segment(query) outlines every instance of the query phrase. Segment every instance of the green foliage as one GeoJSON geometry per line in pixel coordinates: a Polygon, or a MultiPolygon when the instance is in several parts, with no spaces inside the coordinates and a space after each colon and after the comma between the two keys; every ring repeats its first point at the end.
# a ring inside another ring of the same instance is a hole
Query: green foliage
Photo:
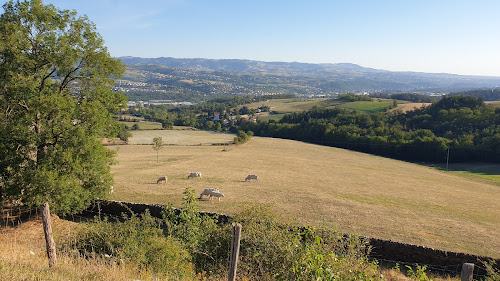
{"type": "Polygon", "coordinates": [[[450,162],[470,162],[475,161],[496,162],[500,161],[500,110],[487,106],[480,100],[470,97],[450,97],[427,107],[405,113],[369,114],[338,108],[331,109],[315,107],[308,111],[297,113],[287,114],[278,122],[243,122],[238,125],[238,130],[251,130],[258,135],[300,140],[349,149],[405,160],[435,162],[445,162],[448,148],[450,149],[450,162]]]}
{"type": "Polygon", "coordinates": [[[319,230],[309,227],[302,229],[296,226],[277,223],[275,215],[269,207],[255,206],[249,206],[234,219],[242,223],[242,236],[241,241],[239,271],[253,280],[380,280],[376,264],[368,262],[366,258],[367,249],[365,244],[356,237],[344,237],[339,233],[329,230],[319,230]]]}
{"type": "Polygon", "coordinates": [[[487,273],[487,275],[484,280],[487,281],[500,281],[500,270],[496,268],[495,267],[496,263],[494,260],[490,260],[483,263],[486,269],[487,273]]]}
{"type": "Polygon", "coordinates": [[[157,162],[159,161],[158,158],[159,151],[163,146],[164,145],[163,142],[162,137],[154,137],[153,140],[153,149],[156,151],[157,155],[157,162]]]}
{"type": "Polygon", "coordinates": [[[389,102],[376,102],[376,103],[372,101],[358,101],[354,102],[351,102],[340,105],[339,107],[355,110],[360,111],[367,113],[385,112],[393,106],[393,103],[389,102]]]}
{"type": "Polygon", "coordinates": [[[373,101],[373,100],[370,96],[364,95],[359,95],[351,93],[349,94],[344,94],[338,95],[337,99],[351,102],[358,101],[373,101]]]}
{"type": "Polygon", "coordinates": [[[73,213],[86,207],[93,198],[105,197],[112,183],[109,167],[113,160],[114,154],[102,146],[98,138],[117,136],[121,126],[111,117],[124,105],[125,97],[120,93],[111,91],[115,80],[124,72],[124,66],[109,55],[101,37],[95,30],[95,25],[85,17],[78,17],[75,11],[59,10],[51,5],[43,5],[41,0],[26,1],[10,1],[3,5],[4,12],[0,17],[0,95],[0,170],[0,178],[5,179],[0,187],[0,195],[33,207],[48,201],[52,210],[61,213],[73,213]]]}
{"type": "Polygon", "coordinates": [[[77,254],[87,257],[93,257],[97,255],[104,260],[129,263],[132,266],[137,266],[139,270],[150,270],[157,274],[174,279],[193,278],[194,272],[190,262],[190,254],[182,247],[182,243],[170,236],[164,236],[158,220],[154,218],[147,212],[139,216],[133,214],[129,217],[123,215],[123,222],[111,222],[97,218],[94,222],[88,224],[75,236],[75,240],[69,240],[60,247],[63,249],[75,249],[77,254]]]}
{"type": "MultiPolygon", "coordinates": [[[[68,252],[73,251],[77,256],[97,257],[114,262],[125,263],[135,267],[139,270],[148,270],[160,277],[175,280],[188,280],[194,278],[194,272],[199,272],[202,278],[224,278],[227,274],[227,258],[229,254],[231,238],[230,224],[219,225],[217,216],[212,217],[198,213],[198,201],[193,189],[187,188],[184,193],[182,207],[179,211],[168,206],[162,210],[162,220],[152,218],[147,210],[141,217],[133,214],[129,217],[124,216],[121,221],[111,222],[97,218],[94,222],[88,224],[72,239],[62,244],[61,248],[68,252]]],[[[366,257],[369,250],[366,243],[355,236],[346,236],[332,230],[300,227],[294,224],[278,223],[277,215],[267,206],[247,206],[235,219],[243,225],[238,268],[238,276],[252,280],[381,280],[377,264],[368,261],[366,257]]]]}
{"type": "Polygon", "coordinates": [[[407,271],[407,276],[413,280],[416,281],[430,281],[434,279],[429,279],[429,278],[425,272],[425,271],[427,268],[427,266],[421,266],[417,265],[415,269],[410,266],[406,265],[407,271]]]}
{"type": "Polygon", "coordinates": [[[240,129],[237,133],[237,135],[234,139],[234,142],[237,144],[242,144],[250,140],[250,139],[253,135],[253,132],[251,131],[245,132],[241,130],[240,129]]]}
{"type": "Polygon", "coordinates": [[[482,89],[484,90],[478,89],[480,90],[474,90],[462,92],[457,92],[448,94],[448,96],[458,96],[456,95],[463,96],[470,96],[478,98],[480,98],[485,101],[496,101],[500,100],[500,89],[482,89]]]}
{"type": "Polygon", "coordinates": [[[192,262],[195,266],[197,272],[212,272],[213,275],[218,275],[223,276],[227,269],[228,246],[231,240],[229,226],[217,225],[217,217],[212,217],[200,215],[198,211],[198,200],[194,193],[194,189],[188,188],[184,191],[183,203],[179,214],[175,213],[173,208],[168,207],[163,210],[163,220],[166,235],[175,237],[179,240],[183,242],[184,247],[191,253],[192,258],[192,262]]]}
{"type": "Polygon", "coordinates": [[[118,136],[119,139],[125,141],[125,142],[133,135],[128,131],[128,127],[124,124],[120,124],[120,129],[117,136],[118,136]]]}
{"type": "Polygon", "coordinates": [[[428,96],[428,95],[412,93],[401,93],[397,94],[375,94],[372,96],[378,97],[397,100],[409,101],[417,103],[430,103],[434,101],[436,101],[441,98],[440,97],[428,96]]]}

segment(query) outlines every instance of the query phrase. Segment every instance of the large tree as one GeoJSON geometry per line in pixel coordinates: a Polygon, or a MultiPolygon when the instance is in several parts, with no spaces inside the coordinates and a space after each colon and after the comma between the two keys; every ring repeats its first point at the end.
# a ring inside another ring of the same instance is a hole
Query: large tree
{"type": "Polygon", "coordinates": [[[52,5],[44,5],[41,0],[26,1],[11,1],[3,5],[4,12],[0,17],[0,198],[17,200],[26,205],[35,206],[43,202],[51,202],[51,209],[60,213],[72,213],[86,207],[92,199],[105,196],[113,182],[110,171],[114,153],[101,145],[100,138],[117,135],[119,127],[112,115],[121,108],[126,100],[122,93],[111,91],[115,81],[124,71],[124,65],[110,56],[101,37],[96,31],[95,25],[85,16],[78,16],[75,11],[60,10],[52,5]]]}

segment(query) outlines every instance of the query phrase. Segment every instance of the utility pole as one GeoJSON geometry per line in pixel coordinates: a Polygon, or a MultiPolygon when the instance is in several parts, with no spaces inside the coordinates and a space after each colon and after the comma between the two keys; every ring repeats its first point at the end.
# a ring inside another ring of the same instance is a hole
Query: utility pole
{"type": "Polygon", "coordinates": [[[223,132],[224,130],[224,150],[222,151],[226,151],[226,134],[227,128],[224,128],[223,132]]]}
{"type": "Polygon", "coordinates": [[[446,171],[448,171],[449,161],[449,153],[450,151],[448,146],[447,151],[447,158],[446,156],[447,160],[446,167],[446,171]]]}

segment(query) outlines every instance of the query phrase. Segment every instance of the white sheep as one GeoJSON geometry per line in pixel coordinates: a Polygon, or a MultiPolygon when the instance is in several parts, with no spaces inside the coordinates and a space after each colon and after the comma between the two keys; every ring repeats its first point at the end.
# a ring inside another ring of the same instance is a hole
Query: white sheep
{"type": "Polygon", "coordinates": [[[224,195],[224,194],[220,192],[211,191],[209,195],[210,196],[210,200],[212,200],[213,197],[217,197],[220,202],[220,198],[225,196],[224,195]]]}
{"type": "Polygon", "coordinates": [[[192,172],[188,175],[188,179],[192,178],[196,178],[197,177],[202,178],[202,176],[201,172],[192,172]]]}
{"type": "Polygon", "coordinates": [[[208,188],[206,189],[201,193],[199,198],[201,199],[204,196],[210,196],[210,193],[213,192],[219,192],[219,189],[217,188],[208,188]]]}

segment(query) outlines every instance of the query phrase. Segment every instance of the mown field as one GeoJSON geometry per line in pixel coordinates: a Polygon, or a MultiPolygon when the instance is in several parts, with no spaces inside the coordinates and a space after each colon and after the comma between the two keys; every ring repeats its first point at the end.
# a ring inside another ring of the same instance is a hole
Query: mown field
{"type": "Polygon", "coordinates": [[[246,104],[244,105],[250,108],[257,108],[261,106],[270,106],[271,110],[281,114],[282,113],[288,113],[299,112],[303,111],[308,110],[315,106],[324,107],[332,107],[341,103],[327,98],[312,98],[308,99],[298,98],[293,98],[291,99],[273,99],[271,100],[246,104]]]}
{"type": "MultiPolygon", "coordinates": [[[[474,174],[480,178],[464,177],[456,172],[447,172],[435,168],[334,148],[309,144],[288,140],[254,137],[250,142],[240,146],[231,146],[225,152],[221,146],[165,146],[160,152],[160,162],[156,163],[156,153],[150,145],[124,145],[110,148],[118,150],[118,164],[112,167],[115,183],[112,199],[135,202],[181,205],[182,193],[188,186],[199,192],[208,187],[218,187],[226,196],[220,201],[200,200],[201,210],[221,213],[234,214],[248,204],[267,204],[285,215],[308,225],[335,225],[345,231],[368,236],[427,246],[446,250],[500,257],[500,190],[498,179],[499,166],[490,167],[487,173],[493,177],[487,181],[478,173],[463,173],[474,174]],[[244,182],[246,174],[260,174],[259,182],[244,182]],[[203,179],[186,179],[189,172],[199,171],[203,173],[203,179]],[[167,184],[156,184],[156,179],[165,174],[169,179],[167,184]]],[[[194,130],[197,134],[195,143],[210,139],[212,134],[194,130]]]]}
{"type": "Polygon", "coordinates": [[[162,137],[163,143],[166,145],[207,145],[229,143],[233,141],[235,135],[230,133],[226,133],[202,131],[193,128],[190,130],[145,130],[131,131],[133,136],[129,138],[128,143],[131,144],[139,144],[144,145],[153,143],[153,138],[158,137],[162,137]]]}
{"type": "Polygon", "coordinates": [[[129,127],[130,128],[136,124],[138,125],[140,130],[149,130],[162,129],[162,124],[158,122],[142,121],[137,122],[127,121],[121,121],[121,123],[129,127]]]}

